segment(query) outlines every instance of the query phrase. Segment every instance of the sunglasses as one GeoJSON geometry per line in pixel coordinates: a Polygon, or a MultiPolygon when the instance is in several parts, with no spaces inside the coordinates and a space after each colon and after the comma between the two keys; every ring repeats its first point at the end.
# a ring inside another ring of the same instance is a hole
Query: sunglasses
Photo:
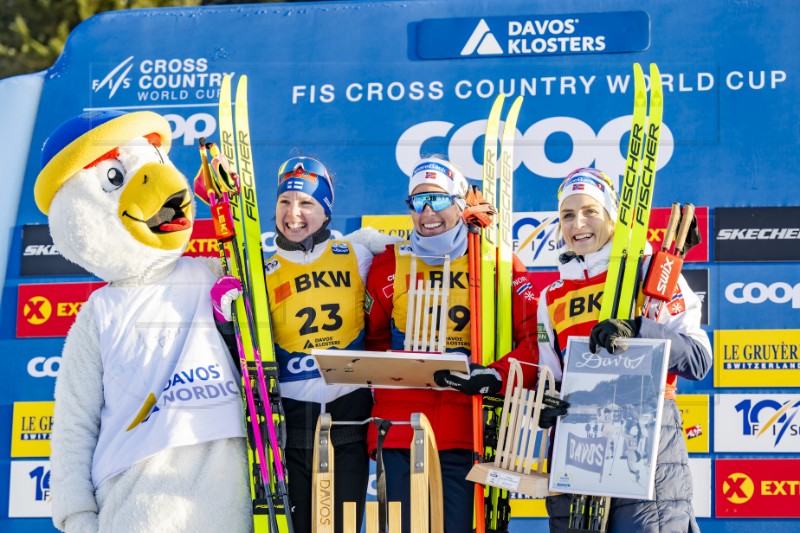
{"type": "Polygon", "coordinates": [[[443,193],[422,193],[410,196],[406,200],[408,207],[418,213],[422,213],[426,205],[430,207],[434,212],[439,212],[455,204],[455,200],[459,196],[443,193]]]}

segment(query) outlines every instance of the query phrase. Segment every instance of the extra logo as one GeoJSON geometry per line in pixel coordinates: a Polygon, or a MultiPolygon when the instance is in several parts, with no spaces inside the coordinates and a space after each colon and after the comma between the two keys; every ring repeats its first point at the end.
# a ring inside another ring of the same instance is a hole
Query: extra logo
{"type": "Polygon", "coordinates": [[[717,459],[715,468],[716,506],[715,517],[748,518],[800,518],[800,506],[795,505],[800,492],[800,459],[738,459],[717,459]]]}
{"type": "Polygon", "coordinates": [[[723,483],[722,490],[723,494],[728,501],[737,505],[742,504],[750,500],[753,496],[755,492],[755,486],[751,478],[745,474],[737,472],[729,475],[723,483]]]}
{"type": "Polygon", "coordinates": [[[48,299],[42,296],[33,296],[23,305],[23,317],[29,324],[38,325],[45,323],[50,317],[52,313],[52,305],[48,299]]]}
{"type": "Polygon", "coordinates": [[[83,304],[92,292],[106,284],[101,282],[84,283],[18,285],[18,300],[16,334],[18,338],[35,337],[58,337],[65,336],[83,304]]]}

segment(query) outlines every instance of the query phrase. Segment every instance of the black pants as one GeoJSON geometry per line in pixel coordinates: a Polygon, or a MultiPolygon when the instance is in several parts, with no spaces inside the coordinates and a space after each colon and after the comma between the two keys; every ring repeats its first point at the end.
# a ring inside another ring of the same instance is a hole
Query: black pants
{"type": "MultiPolygon", "coordinates": [[[[369,473],[369,459],[364,441],[334,446],[334,460],[335,470],[334,487],[335,493],[334,506],[335,532],[342,533],[343,502],[355,502],[357,509],[357,523],[361,524],[363,518],[369,473]]],[[[310,533],[312,529],[312,489],[313,449],[286,448],[285,453],[289,479],[289,497],[293,507],[292,521],[295,533],[310,533]]]]}
{"type": "MultiPolygon", "coordinates": [[[[439,451],[442,475],[444,518],[444,533],[471,533],[473,529],[474,483],[465,479],[473,465],[471,450],[454,449],[439,451]]],[[[410,533],[410,451],[406,449],[383,449],[383,456],[386,474],[387,501],[400,501],[402,506],[402,533],[410,533]]]]}

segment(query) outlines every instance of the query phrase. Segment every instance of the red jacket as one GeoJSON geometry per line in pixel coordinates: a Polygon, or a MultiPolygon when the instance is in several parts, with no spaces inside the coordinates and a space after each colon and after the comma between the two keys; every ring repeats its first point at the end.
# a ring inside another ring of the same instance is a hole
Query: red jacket
{"type": "MultiPolygon", "coordinates": [[[[373,416],[393,421],[408,421],[412,413],[423,412],[430,420],[439,449],[472,449],[472,403],[471,396],[452,390],[441,391],[421,389],[374,389],[374,399],[373,416]]],[[[396,260],[394,246],[389,244],[386,250],[374,259],[367,279],[366,350],[390,350],[394,283],[396,260]]],[[[538,363],[537,326],[537,312],[538,298],[524,266],[514,255],[514,263],[512,299],[514,349],[490,366],[498,370],[505,384],[509,367],[507,358],[512,357],[525,362],[538,363]]],[[[391,428],[384,442],[384,448],[408,448],[412,437],[411,427],[407,425],[396,425],[391,428]]],[[[525,386],[532,386],[536,383],[537,368],[522,364],[525,386]]],[[[377,435],[375,427],[371,425],[368,437],[370,454],[375,453],[377,435]]]]}

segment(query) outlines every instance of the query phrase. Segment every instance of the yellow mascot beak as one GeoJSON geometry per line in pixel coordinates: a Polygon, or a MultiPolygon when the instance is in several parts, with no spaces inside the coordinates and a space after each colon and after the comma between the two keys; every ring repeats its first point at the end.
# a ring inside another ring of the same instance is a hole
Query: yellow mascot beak
{"type": "Polygon", "coordinates": [[[118,214],[124,226],[135,239],[145,245],[164,250],[178,250],[188,243],[191,233],[194,217],[191,193],[184,177],[175,167],[158,163],[146,163],[131,178],[119,198],[118,214]]]}

